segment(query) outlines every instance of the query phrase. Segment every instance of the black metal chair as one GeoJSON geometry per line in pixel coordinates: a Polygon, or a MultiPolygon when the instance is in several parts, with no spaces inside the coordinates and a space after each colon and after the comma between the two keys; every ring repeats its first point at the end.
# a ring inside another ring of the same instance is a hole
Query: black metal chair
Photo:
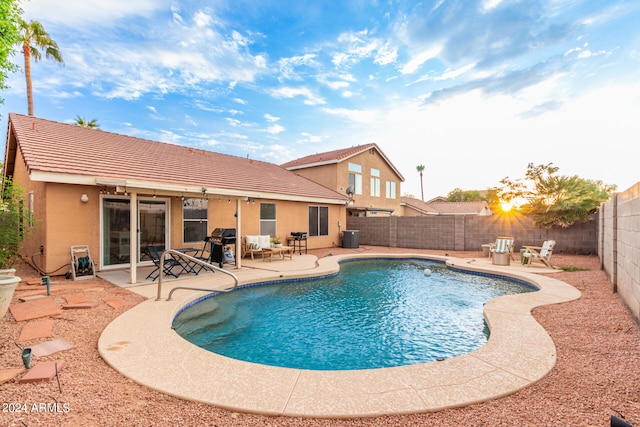
{"type": "MultiPolygon", "coordinates": [[[[157,279],[160,273],[160,254],[156,245],[148,245],[146,248],[148,254],[154,264],[155,269],[151,271],[145,279],[151,278],[153,282],[157,279]]],[[[166,275],[178,278],[180,275],[173,272],[173,268],[177,266],[183,269],[183,267],[178,260],[172,257],[167,257],[164,261],[162,267],[162,272],[166,275]]]]}
{"type": "MultiPolygon", "coordinates": [[[[211,262],[211,237],[206,235],[202,249],[193,256],[195,258],[201,261],[209,263],[211,262]]],[[[194,263],[191,267],[193,271],[196,275],[204,269],[214,272],[216,271],[212,268],[208,267],[201,264],[194,263]]]]}

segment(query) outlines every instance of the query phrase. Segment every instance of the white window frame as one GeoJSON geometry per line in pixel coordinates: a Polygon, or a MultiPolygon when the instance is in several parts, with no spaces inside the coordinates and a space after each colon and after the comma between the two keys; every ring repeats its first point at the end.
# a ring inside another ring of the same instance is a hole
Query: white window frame
{"type": "Polygon", "coordinates": [[[397,190],[396,187],[396,182],[394,181],[386,181],[386,198],[391,199],[396,199],[397,190]]]}
{"type": "Polygon", "coordinates": [[[348,164],[349,176],[349,185],[354,185],[354,194],[362,195],[362,166],[358,164],[349,162],[348,164]]]}
{"type": "Polygon", "coordinates": [[[371,168],[370,191],[370,195],[373,197],[380,197],[380,170],[373,168],[371,168]]]}

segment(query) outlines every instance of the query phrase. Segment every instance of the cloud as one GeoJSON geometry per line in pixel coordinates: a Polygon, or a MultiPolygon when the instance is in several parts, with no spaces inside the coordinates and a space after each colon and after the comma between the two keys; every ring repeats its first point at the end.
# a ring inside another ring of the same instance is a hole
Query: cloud
{"type": "MultiPolygon", "coordinates": [[[[104,12],[104,20],[134,20],[136,25],[129,25],[124,22],[114,25],[117,31],[112,28],[75,26],[74,21],[75,12],[69,12],[69,17],[59,16],[56,10],[49,18],[63,26],[57,31],[47,28],[52,35],[59,34],[63,43],[59,42],[65,61],[65,71],[75,79],[70,84],[91,88],[93,96],[114,99],[134,100],[151,93],[156,94],[179,93],[193,96],[193,88],[198,87],[198,94],[202,94],[202,85],[228,85],[229,92],[238,83],[254,82],[257,76],[268,73],[267,60],[263,53],[252,54],[251,49],[253,42],[251,35],[228,29],[207,9],[198,10],[178,20],[161,14],[151,19],[140,19],[140,15],[153,15],[161,7],[168,9],[168,5],[144,0],[126,7],[118,8],[108,1],[109,6],[99,6],[105,2],[95,3],[96,10],[104,12]],[[100,41],[88,50],[82,41],[90,37],[97,37],[100,41]],[[64,43],[65,37],[72,42],[64,43]]],[[[36,6],[30,9],[36,13],[44,4],[36,0],[36,6]]],[[[85,10],[85,2],[72,2],[81,10],[85,10]]]]}
{"type": "Polygon", "coordinates": [[[305,87],[280,87],[282,88],[273,89],[269,91],[270,95],[276,98],[292,98],[300,96],[306,99],[304,102],[307,105],[313,105],[326,104],[326,100],[312,93],[312,91],[305,87]]]}
{"type": "Polygon", "coordinates": [[[279,134],[285,131],[285,129],[283,126],[279,125],[275,125],[268,127],[266,130],[267,133],[275,135],[279,134]]]}
{"type": "Polygon", "coordinates": [[[416,72],[420,66],[429,60],[435,58],[441,52],[442,48],[441,46],[437,46],[420,52],[414,56],[402,67],[401,72],[403,74],[411,74],[416,72]]]}
{"type": "Polygon", "coordinates": [[[302,80],[302,77],[297,73],[296,69],[302,67],[317,68],[320,64],[316,60],[317,54],[308,54],[281,59],[277,62],[280,74],[279,77],[280,80],[302,80]]]}
{"type": "Polygon", "coordinates": [[[302,138],[299,139],[295,142],[300,143],[319,143],[323,141],[329,137],[327,136],[310,134],[310,133],[303,132],[300,134],[302,138]]]}
{"type": "Polygon", "coordinates": [[[25,18],[38,20],[43,23],[50,23],[56,26],[64,26],[79,29],[102,27],[112,27],[116,21],[134,18],[148,18],[158,11],[168,9],[169,2],[165,0],[138,0],[134,1],[126,0],[86,0],[80,1],[58,0],[30,0],[21,3],[25,18]]]}
{"type": "Polygon", "coordinates": [[[445,88],[432,91],[424,98],[426,103],[436,103],[448,98],[454,97],[464,93],[479,90],[486,94],[514,94],[529,87],[536,85],[544,81],[555,77],[564,71],[562,67],[547,63],[540,63],[525,69],[516,70],[500,74],[492,75],[445,88]]]}
{"type": "Polygon", "coordinates": [[[397,47],[392,45],[391,41],[384,42],[380,39],[375,37],[367,30],[362,30],[358,32],[346,32],[339,35],[335,44],[331,62],[339,69],[348,68],[361,61],[368,58],[373,58],[373,63],[384,66],[395,62],[398,56],[397,47]]]}
{"type": "Polygon", "coordinates": [[[280,120],[280,117],[277,117],[267,113],[263,115],[268,122],[276,122],[280,120]]]}
{"type": "Polygon", "coordinates": [[[556,100],[550,100],[540,104],[536,105],[531,108],[527,111],[523,112],[518,115],[519,117],[524,119],[536,117],[549,112],[558,110],[563,106],[563,102],[556,100]]]}
{"type": "Polygon", "coordinates": [[[323,108],[322,110],[327,114],[339,116],[345,119],[353,122],[366,123],[371,123],[375,121],[378,116],[378,112],[371,110],[358,110],[342,108],[323,108]]]}

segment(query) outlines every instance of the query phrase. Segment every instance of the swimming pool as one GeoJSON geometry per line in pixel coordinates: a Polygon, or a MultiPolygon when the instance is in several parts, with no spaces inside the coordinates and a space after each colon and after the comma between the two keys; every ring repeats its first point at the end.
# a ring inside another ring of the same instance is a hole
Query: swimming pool
{"type": "Polygon", "coordinates": [[[246,288],[208,298],[183,310],[174,319],[173,326],[177,333],[192,343],[215,353],[240,360],[281,367],[317,370],[347,370],[402,366],[449,358],[473,351],[486,343],[489,333],[483,319],[483,306],[487,301],[502,295],[530,292],[536,290],[526,284],[489,275],[466,274],[449,269],[441,262],[417,259],[368,259],[342,262],[339,274],[319,279],[281,282],[246,288]]]}

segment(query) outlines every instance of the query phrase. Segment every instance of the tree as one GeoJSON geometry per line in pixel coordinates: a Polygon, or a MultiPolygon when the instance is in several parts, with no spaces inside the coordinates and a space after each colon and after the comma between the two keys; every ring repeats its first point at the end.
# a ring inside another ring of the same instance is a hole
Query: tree
{"type": "Polygon", "coordinates": [[[456,188],[447,194],[447,200],[451,202],[464,202],[479,201],[483,201],[487,200],[485,196],[482,195],[480,191],[476,190],[469,190],[465,191],[459,188],[456,188]]]}
{"type": "Polygon", "coordinates": [[[587,222],[600,204],[608,200],[617,187],[598,181],[581,178],[577,176],[560,176],[556,175],[559,169],[551,164],[535,166],[530,162],[524,180],[511,181],[508,177],[501,181],[503,187],[497,189],[500,199],[509,202],[515,200],[525,200],[519,209],[523,214],[532,216],[536,223],[547,228],[555,226],[568,227],[576,222],[587,222]]]}
{"type": "MultiPolygon", "coordinates": [[[[20,15],[21,11],[17,0],[4,0],[0,2],[0,90],[6,89],[6,83],[7,73],[18,70],[16,66],[10,59],[15,52],[15,47],[19,40],[20,36],[20,15]]],[[[4,101],[1,97],[0,104],[4,101]]]]}
{"type": "Polygon", "coordinates": [[[421,200],[424,201],[424,197],[423,180],[423,171],[425,170],[425,166],[424,165],[420,165],[416,167],[416,168],[419,173],[420,177],[421,189],[421,200]]]}
{"type": "Polygon", "coordinates": [[[79,126],[85,127],[93,129],[100,129],[100,125],[98,124],[96,119],[91,119],[93,120],[88,121],[84,118],[77,115],[77,116],[74,123],[75,124],[79,126]]]}
{"type": "Polygon", "coordinates": [[[25,230],[23,226],[24,206],[23,190],[13,182],[11,178],[0,175],[0,269],[7,269],[14,268],[20,259],[19,252],[20,243],[24,237],[25,230]]]}
{"type": "Polygon", "coordinates": [[[24,57],[24,67],[26,83],[28,106],[28,115],[33,116],[34,114],[31,73],[31,57],[38,62],[42,57],[41,49],[44,52],[47,59],[52,59],[59,63],[63,63],[62,57],[60,51],[56,42],[52,40],[50,36],[39,22],[33,20],[28,23],[20,18],[19,20],[20,26],[20,37],[18,42],[21,46],[24,57]]]}

